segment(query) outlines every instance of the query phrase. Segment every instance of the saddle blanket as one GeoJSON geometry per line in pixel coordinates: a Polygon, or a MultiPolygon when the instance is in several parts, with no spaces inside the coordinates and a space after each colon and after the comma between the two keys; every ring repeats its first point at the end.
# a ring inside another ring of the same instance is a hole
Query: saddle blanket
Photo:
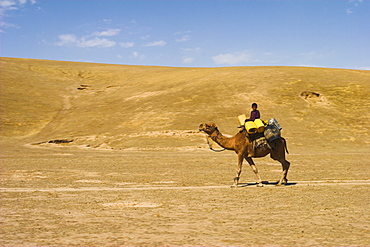
{"type": "Polygon", "coordinates": [[[265,137],[261,137],[257,139],[256,139],[252,142],[254,150],[255,149],[266,150],[270,150],[271,148],[266,138],[265,137]]]}

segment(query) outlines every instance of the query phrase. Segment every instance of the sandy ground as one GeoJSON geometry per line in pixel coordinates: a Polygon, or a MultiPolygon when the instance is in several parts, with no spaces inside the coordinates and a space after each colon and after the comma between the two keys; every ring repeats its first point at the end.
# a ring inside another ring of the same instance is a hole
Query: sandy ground
{"type": "Polygon", "coordinates": [[[370,71],[317,68],[283,67],[176,68],[152,66],[131,66],[8,58],[0,58],[1,69],[0,150],[0,246],[370,246],[369,214],[370,196],[370,114],[370,71]],[[230,188],[236,171],[236,155],[229,151],[215,153],[209,150],[203,134],[198,133],[198,124],[215,122],[223,134],[236,134],[237,116],[249,112],[251,102],[257,102],[263,119],[276,118],[283,127],[283,133],[291,153],[286,157],[291,163],[288,186],[275,187],[275,183],[281,176],[281,165],[267,157],[255,160],[265,184],[263,188],[256,187],[254,174],[246,164],[238,188],[230,188]]]}
{"type": "Polygon", "coordinates": [[[287,186],[275,187],[274,183],[280,178],[281,166],[269,158],[254,159],[266,184],[263,188],[256,188],[254,175],[248,165],[244,166],[240,188],[230,188],[236,167],[236,154],[226,151],[218,154],[208,150],[188,151],[113,151],[81,150],[66,148],[19,147],[1,150],[1,236],[0,245],[7,246],[147,246],[293,246],[370,246],[370,216],[369,212],[370,196],[370,154],[365,152],[352,153],[290,154],[287,158],[292,163],[287,186]]]}

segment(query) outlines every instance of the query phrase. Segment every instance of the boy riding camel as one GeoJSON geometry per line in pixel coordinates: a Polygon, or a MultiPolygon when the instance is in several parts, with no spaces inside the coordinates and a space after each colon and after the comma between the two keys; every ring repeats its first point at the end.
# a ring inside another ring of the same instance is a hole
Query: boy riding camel
{"type": "MultiPolygon", "coordinates": [[[[260,119],[260,113],[258,109],[257,111],[258,106],[257,103],[253,103],[251,107],[252,107],[252,110],[250,114],[250,118],[245,120],[245,122],[252,121],[254,121],[256,119],[260,119]]],[[[248,145],[248,157],[253,157],[255,156],[255,152],[254,147],[253,145],[248,145]]]]}
{"type": "Polygon", "coordinates": [[[258,106],[257,103],[253,103],[251,107],[252,107],[252,112],[251,110],[250,118],[245,120],[246,122],[249,121],[254,121],[256,119],[260,119],[260,113],[258,109],[257,111],[258,106]]]}

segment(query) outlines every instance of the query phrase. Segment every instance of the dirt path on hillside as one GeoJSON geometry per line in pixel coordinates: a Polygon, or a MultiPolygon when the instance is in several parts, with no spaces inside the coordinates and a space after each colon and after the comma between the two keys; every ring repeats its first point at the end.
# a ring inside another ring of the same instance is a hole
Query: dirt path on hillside
{"type": "Polygon", "coordinates": [[[208,151],[186,152],[152,151],[93,151],[49,148],[44,150],[22,149],[15,153],[6,153],[1,156],[1,236],[0,245],[17,246],[67,245],[80,246],[234,246],[278,245],[299,246],[370,246],[369,216],[368,211],[370,186],[370,154],[308,155],[304,154],[287,156],[292,165],[287,186],[276,187],[274,182],[280,177],[281,166],[269,158],[255,159],[263,180],[268,181],[263,188],[255,187],[254,175],[249,167],[245,166],[242,174],[240,187],[235,189],[230,188],[236,165],[236,156],[230,152],[216,154],[208,151]]]}

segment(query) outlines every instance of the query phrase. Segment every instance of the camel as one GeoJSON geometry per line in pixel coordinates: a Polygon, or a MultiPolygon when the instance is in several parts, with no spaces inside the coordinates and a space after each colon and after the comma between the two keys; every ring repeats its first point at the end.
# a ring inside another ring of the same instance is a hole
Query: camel
{"type": "MultiPolygon", "coordinates": [[[[199,130],[204,132],[213,140],[219,145],[227,150],[234,150],[238,156],[238,167],[234,181],[233,185],[230,187],[238,187],[240,176],[242,169],[243,160],[245,159],[249,164],[258,179],[257,184],[258,188],[263,186],[262,180],[259,174],[258,175],[258,170],[252,159],[252,157],[248,157],[248,146],[252,145],[248,135],[245,129],[243,127],[234,137],[225,137],[217,128],[216,124],[212,123],[207,124],[200,124],[199,130]]],[[[277,184],[278,187],[284,183],[287,184],[287,174],[290,166],[290,162],[285,159],[285,152],[289,153],[286,146],[286,140],[282,137],[270,143],[271,149],[267,149],[263,150],[256,148],[253,158],[264,157],[269,154],[272,159],[276,160],[281,163],[283,171],[280,179],[277,184]]]]}

